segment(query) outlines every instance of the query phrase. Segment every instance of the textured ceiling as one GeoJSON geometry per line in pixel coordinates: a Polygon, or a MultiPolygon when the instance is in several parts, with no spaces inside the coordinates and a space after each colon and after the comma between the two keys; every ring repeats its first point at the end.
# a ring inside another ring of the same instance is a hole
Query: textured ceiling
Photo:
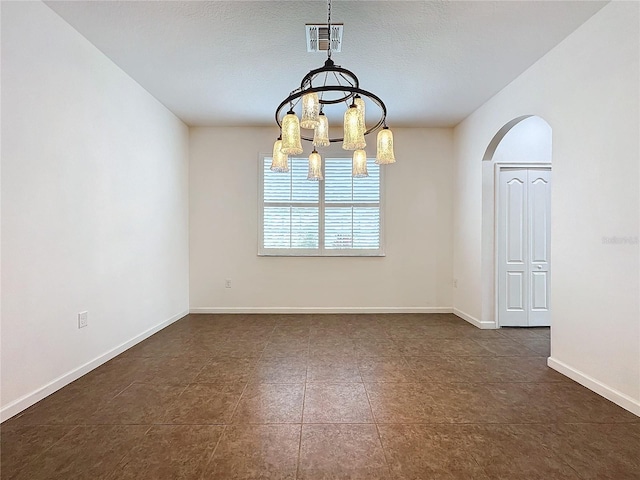
{"type": "MultiPolygon", "coordinates": [[[[322,65],[327,54],[306,52],[304,23],[326,22],[326,3],[322,1],[130,1],[48,1],[48,5],[153,95],[189,125],[272,125],[275,108],[298,84],[307,72],[322,65]]],[[[332,22],[344,23],[343,51],[333,55],[335,62],[357,74],[362,88],[381,96],[388,108],[388,123],[392,126],[453,126],[463,119],[505,86],[599,10],[607,2],[585,1],[332,1],[332,22]]]]}

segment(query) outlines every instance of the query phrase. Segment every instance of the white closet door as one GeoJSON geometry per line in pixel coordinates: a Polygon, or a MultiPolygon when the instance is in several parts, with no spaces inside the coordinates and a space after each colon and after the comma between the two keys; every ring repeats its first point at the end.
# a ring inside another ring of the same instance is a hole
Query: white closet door
{"type": "Polygon", "coordinates": [[[517,169],[500,169],[498,195],[498,320],[500,326],[541,326],[550,324],[549,295],[549,250],[550,228],[549,220],[550,204],[550,169],[517,169]]]}

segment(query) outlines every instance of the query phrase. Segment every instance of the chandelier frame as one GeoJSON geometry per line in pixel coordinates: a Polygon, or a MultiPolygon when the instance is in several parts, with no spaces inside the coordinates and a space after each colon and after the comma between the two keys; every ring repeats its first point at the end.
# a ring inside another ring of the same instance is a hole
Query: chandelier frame
{"type": "MultiPolygon", "coordinates": [[[[311,71],[303,77],[300,87],[292,92],[289,96],[282,101],[276,110],[275,117],[278,127],[282,127],[283,110],[288,106],[288,110],[292,110],[294,102],[303,96],[309,93],[318,93],[331,92],[340,94],[340,98],[333,98],[327,99],[320,97],[319,101],[321,108],[325,105],[337,104],[351,100],[357,95],[366,98],[379,107],[381,114],[377,122],[371,127],[365,130],[364,136],[377,130],[382,126],[386,126],[386,120],[387,110],[386,106],[380,97],[366,90],[359,88],[359,81],[356,75],[351,71],[336,65],[329,57],[325,62],[324,66],[311,71]],[[313,82],[318,76],[331,73],[337,74],[352,85],[340,85],[342,84],[331,85],[313,86],[313,82]],[[348,82],[351,78],[352,82],[348,82]]],[[[329,137],[330,143],[342,142],[345,137],[329,137]]],[[[301,134],[301,139],[308,141],[313,141],[313,136],[306,136],[301,134]]],[[[284,115],[288,112],[284,110],[284,115]]]]}
{"type": "Polygon", "coordinates": [[[315,147],[324,147],[334,143],[342,142],[342,149],[354,151],[352,172],[354,177],[367,176],[366,167],[362,168],[362,159],[366,145],[365,136],[379,129],[376,144],[376,163],[385,165],[395,163],[393,148],[393,134],[386,124],[387,108],[381,98],[371,92],[360,88],[359,80],[353,72],[335,64],[331,58],[333,35],[331,25],[331,0],[327,0],[327,29],[328,33],[327,58],[322,67],[311,70],[303,77],[299,87],[292,91],[276,108],[275,119],[282,135],[275,142],[271,170],[284,172],[288,171],[288,155],[297,155],[303,153],[302,140],[310,142],[315,146],[309,158],[309,180],[323,180],[311,166],[318,163],[320,157],[315,147]],[[324,111],[324,106],[337,104],[346,102],[347,109],[344,113],[343,137],[330,137],[329,123],[324,111]],[[366,122],[367,100],[379,108],[379,116],[375,124],[367,128],[366,122]],[[302,103],[302,112],[300,121],[294,110],[298,103],[302,103]],[[302,133],[301,128],[314,131],[312,135],[302,133]]]}

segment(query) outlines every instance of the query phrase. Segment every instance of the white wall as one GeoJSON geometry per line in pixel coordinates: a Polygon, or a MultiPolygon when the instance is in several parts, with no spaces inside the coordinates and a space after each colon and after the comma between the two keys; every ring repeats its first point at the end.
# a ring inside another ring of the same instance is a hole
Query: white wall
{"type": "Polygon", "coordinates": [[[101,363],[157,328],[184,315],[188,309],[188,128],[50,9],[40,2],[2,2],[2,313],[2,419],[7,418],[101,363]],[[86,309],[89,315],[89,327],[77,329],[77,313],[86,309]]]}
{"type": "Polygon", "coordinates": [[[454,278],[458,278],[458,288],[454,290],[454,307],[478,318],[483,315],[481,258],[482,186],[482,158],[494,134],[511,119],[534,113],[547,121],[553,130],[552,251],[552,351],[550,365],[640,415],[640,361],[639,248],[638,243],[640,208],[639,183],[639,76],[639,4],[635,2],[613,2],[605,7],[549,53],[458,126],[454,133],[455,164],[454,169],[454,278]],[[606,243],[609,237],[625,238],[628,243],[606,243]]]}
{"type": "Polygon", "coordinates": [[[396,164],[386,167],[386,258],[290,258],[257,256],[258,222],[258,154],[270,153],[276,133],[275,128],[192,128],[190,145],[190,311],[423,311],[436,308],[451,309],[451,183],[452,129],[394,129],[396,164]],[[232,280],[232,289],[224,289],[224,279],[232,280]]]}

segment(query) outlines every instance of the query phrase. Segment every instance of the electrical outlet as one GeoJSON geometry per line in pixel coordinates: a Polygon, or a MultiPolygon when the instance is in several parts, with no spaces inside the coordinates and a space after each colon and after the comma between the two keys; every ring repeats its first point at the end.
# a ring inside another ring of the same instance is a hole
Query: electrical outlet
{"type": "Polygon", "coordinates": [[[453,283],[453,287],[456,288],[457,288],[458,284],[458,283],[457,279],[454,279],[452,283],[453,283]]]}
{"type": "Polygon", "coordinates": [[[225,288],[231,288],[231,280],[227,279],[226,281],[225,279],[225,288]]]}
{"type": "Polygon", "coordinates": [[[78,328],[83,328],[88,326],[88,313],[89,312],[85,311],[84,312],[80,312],[78,315],[78,328]]]}

